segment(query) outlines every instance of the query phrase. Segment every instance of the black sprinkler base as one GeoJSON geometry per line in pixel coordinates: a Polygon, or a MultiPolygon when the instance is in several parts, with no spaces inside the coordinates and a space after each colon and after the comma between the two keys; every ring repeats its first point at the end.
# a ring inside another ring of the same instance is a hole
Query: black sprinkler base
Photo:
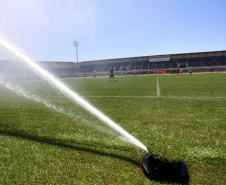
{"type": "Polygon", "coordinates": [[[165,159],[161,160],[162,159],[158,159],[150,153],[149,153],[143,158],[143,162],[142,162],[144,174],[150,178],[151,179],[162,182],[175,183],[188,183],[189,179],[188,174],[188,170],[186,165],[184,161],[175,162],[171,162],[165,159]]]}

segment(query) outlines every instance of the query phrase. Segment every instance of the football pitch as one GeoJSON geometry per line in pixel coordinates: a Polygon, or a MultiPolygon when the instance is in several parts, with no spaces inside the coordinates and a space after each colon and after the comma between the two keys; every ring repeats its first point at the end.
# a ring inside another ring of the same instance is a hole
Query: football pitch
{"type": "MultiPolygon", "coordinates": [[[[116,132],[97,118],[70,100],[57,90],[44,81],[25,81],[21,82],[0,82],[0,184],[160,184],[162,183],[150,180],[143,174],[142,165],[143,158],[147,153],[140,148],[127,142],[116,132]]],[[[170,160],[178,160],[183,159],[187,165],[189,174],[189,184],[225,184],[226,158],[225,134],[226,128],[226,73],[213,73],[211,74],[199,74],[134,76],[116,77],[117,81],[108,82],[108,77],[99,78],[69,79],[62,80],[68,87],[75,91],[95,107],[127,131],[145,145],[151,153],[170,160]]]]}

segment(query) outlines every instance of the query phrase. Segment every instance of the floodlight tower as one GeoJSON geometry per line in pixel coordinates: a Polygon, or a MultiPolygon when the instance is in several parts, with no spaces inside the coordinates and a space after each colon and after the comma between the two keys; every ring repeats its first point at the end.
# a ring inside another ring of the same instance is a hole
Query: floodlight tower
{"type": "Polygon", "coordinates": [[[76,47],[76,51],[77,61],[78,64],[78,53],[77,48],[79,45],[80,44],[76,41],[73,42],[74,47],[76,47]]]}

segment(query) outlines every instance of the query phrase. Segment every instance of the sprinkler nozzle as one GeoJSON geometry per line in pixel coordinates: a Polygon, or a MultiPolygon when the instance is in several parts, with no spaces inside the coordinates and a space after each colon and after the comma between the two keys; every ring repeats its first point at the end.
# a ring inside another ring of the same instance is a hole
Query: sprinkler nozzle
{"type": "Polygon", "coordinates": [[[184,161],[172,162],[166,159],[158,159],[157,157],[150,153],[149,153],[143,158],[143,162],[142,162],[144,174],[151,179],[162,182],[175,183],[187,183],[189,180],[188,174],[188,170],[186,165],[184,161]]]}

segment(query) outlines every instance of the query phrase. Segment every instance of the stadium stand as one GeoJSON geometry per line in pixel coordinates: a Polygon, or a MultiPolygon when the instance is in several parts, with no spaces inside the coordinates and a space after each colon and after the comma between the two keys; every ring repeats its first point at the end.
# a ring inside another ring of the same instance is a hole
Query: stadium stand
{"type": "MultiPolygon", "coordinates": [[[[159,57],[169,56],[170,60],[158,60],[150,62],[149,61],[149,56],[140,57],[135,57],[115,59],[102,60],[94,61],[90,61],[82,62],[81,65],[76,71],[78,73],[85,73],[83,72],[91,73],[93,69],[98,73],[102,75],[104,74],[107,75],[110,67],[113,66],[115,67],[115,71],[120,75],[120,71],[124,72],[127,71],[127,74],[132,74],[132,70],[140,71],[140,74],[147,74],[154,73],[154,71],[159,71],[166,70],[167,73],[174,73],[178,67],[185,68],[184,71],[190,67],[195,67],[197,72],[199,68],[203,68],[199,71],[209,71],[210,67],[215,68],[219,65],[226,66],[226,51],[224,50],[222,51],[203,52],[195,53],[187,53],[157,56],[155,57],[159,59],[159,57]],[[90,63],[91,64],[97,67],[89,68],[90,63]],[[85,71],[81,66],[82,66],[88,70],[85,71]],[[203,69],[206,68],[206,70],[203,69]]],[[[150,56],[153,59],[155,56],[150,56]]]]}
{"type": "MultiPolygon", "coordinates": [[[[188,71],[189,67],[193,67],[195,68],[194,72],[205,72],[216,71],[218,66],[221,66],[222,71],[226,70],[226,50],[221,51],[202,52],[196,53],[189,53],[166,55],[147,56],[139,57],[132,57],[115,59],[88,61],[78,63],[70,62],[60,62],[48,61],[38,62],[43,68],[61,78],[82,77],[90,77],[93,75],[93,71],[96,71],[97,76],[104,76],[108,75],[110,67],[115,66],[115,75],[133,75],[133,70],[139,71],[139,74],[154,74],[158,71],[166,71],[166,73],[176,73],[177,67],[186,68],[182,71],[188,71]],[[163,59],[167,57],[167,60],[163,59]],[[150,58],[152,59],[150,62],[150,58]]],[[[28,69],[20,64],[16,61],[0,60],[0,74],[6,74],[9,76],[26,76],[29,78],[34,78],[34,74],[28,69]]]]}

